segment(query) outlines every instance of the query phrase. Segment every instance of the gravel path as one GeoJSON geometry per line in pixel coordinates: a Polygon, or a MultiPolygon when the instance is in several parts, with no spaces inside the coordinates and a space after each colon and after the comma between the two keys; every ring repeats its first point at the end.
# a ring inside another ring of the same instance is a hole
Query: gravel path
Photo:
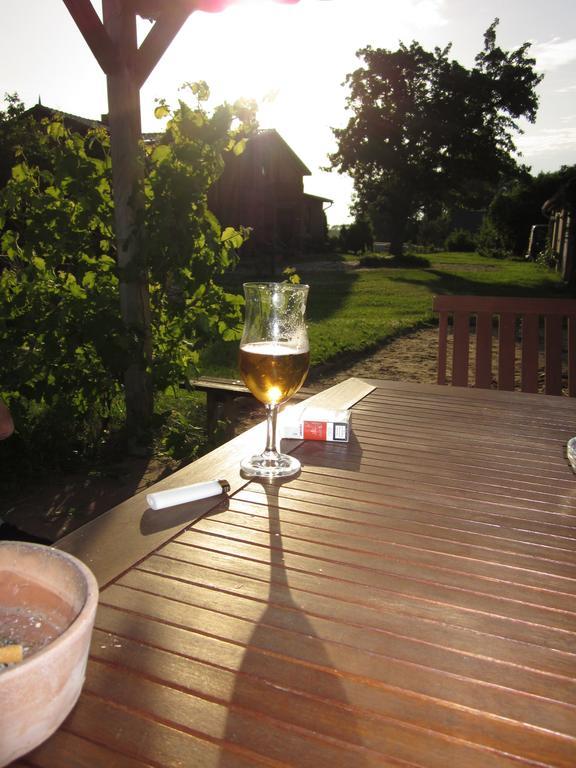
{"type": "Polygon", "coordinates": [[[311,376],[308,384],[321,389],[350,377],[382,378],[399,381],[407,381],[425,383],[436,383],[437,341],[438,331],[436,327],[429,327],[404,335],[381,347],[374,352],[342,368],[311,376]]]}

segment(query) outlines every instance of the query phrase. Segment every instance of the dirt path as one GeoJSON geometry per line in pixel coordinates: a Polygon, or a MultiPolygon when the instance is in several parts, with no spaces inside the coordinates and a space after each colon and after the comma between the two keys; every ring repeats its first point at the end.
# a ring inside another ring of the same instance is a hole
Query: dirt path
{"type": "Polygon", "coordinates": [[[431,327],[401,336],[370,354],[336,372],[331,372],[311,377],[311,384],[324,388],[352,376],[356,377],[379,378],[401,381],[408,381],[424,383],[436,383],[437,327],[431,327]]]}
{"type": "MultiPolygon", "coordinates": [[[[72,475],[43,482],[32,488],[24,488],[0,499],[0,518],[31,535],[53,541],[147,487],[170,472],[172,467],[155,459],[149,460],[127,458],[106,475],[98,474],[92,476],[72,475]]],[[[321,390],[349,377],[384,378],[401,381],[431,383],[435,382],[437,329],[430,327],[399,338],[360,359],[346,362],[310,376],[307,384],[321,390]]],[[[246,400],[240,414],[239,428],[244,429],[263,419],[261,407],[254,407],[253,401],[246,400]]]]}

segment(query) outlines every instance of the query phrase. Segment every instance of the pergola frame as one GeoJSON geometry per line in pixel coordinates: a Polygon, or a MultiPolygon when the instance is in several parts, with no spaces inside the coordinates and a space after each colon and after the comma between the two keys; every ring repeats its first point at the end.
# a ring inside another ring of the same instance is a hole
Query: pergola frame
{"type": "MultiPolygon", "coordinates": [[[[127,362],[124,377],[127,425],[131,436],[147,431],[154,413],[151,378],[152,340],[149,292],[146,265],[141,261],[139,244],[142,234],[136,225],[144,204],[142,193],[143,170],[140,163],[138,146],[141,136],[140,89],[193,10],[220,11],[237,0],[102,0],[103,22],[99,17],[90,0],[62,0],[67,8],[107,78],[109,131],[110,136],[114,200],[114,218],[119,272],[121,313],[124,324],[138,344],[138,354],[127,362]],[[142,43],[138,48],[136,20],[137,15],[155,23],[142,43]]],[[[296,3],[300,0],[278,0],[284,3],[296,3]]]]}
{"type": "Polygon", "coordinates": [[[141,235],[136,224],[144,205],[141,190],[143,175],[138,149],[141,136],[140,89],[196,5],[188,0],[161,2],[150,0],[102,0],[103,23],[89,0],[63,0],[67,8],[107,78],[108,112],[113,180],[115,233],[117,245],[117,261],[119,269],[121,314],[125,326],[137,343],[137,354],[128,360],[124,376],[127,428],[132,436],[145,432],[150,424],[153,412],[153,402],[151,378],[152,342],[149,292],[146,265],[142,263],[139,246],[141,235]],[[140,47],[137,42],[136,21],[137,14],[154,20],[154,25],[140,47]]]}

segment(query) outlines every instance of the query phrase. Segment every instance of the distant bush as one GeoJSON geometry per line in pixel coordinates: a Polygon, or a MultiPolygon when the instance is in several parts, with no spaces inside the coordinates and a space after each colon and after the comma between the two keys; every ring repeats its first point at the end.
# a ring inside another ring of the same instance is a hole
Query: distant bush
{"type": "Polygon", "coordinates": [[[426,218],[419,222],[417,229],[417,240],[419,245],[425,246],[428,251],[432,249],[442,249],[446,239],[451,230],[449,216],[445,214],[433,219],[426,218]]]}
{"type": "Polygon", "coordinates": [[[358,263],[360,267],[374,267],[374,268],[387,266],[392,260],[390,257],[374,254],[364,256],[360,257],[358,263]]]}
{"type": "Polygon", "coordinates": [[[477,244],[475,236],[470,231],[463,229],[456,229],[448,234],[444,242],[445,250],[453,252],[472,252],[476,250],[477,244]]]}
{"type": "Polygon", "coordinates": [[[360,258],[357,264],[361,267],[382,268],[428,268],[429,262],[427,258],[412,254],[407,254],[400,257],[394,257],[371,254],[360,258]]]}
{"type": "Polygon", "coordinates": [[[396,256],[388,261],[386,266],[393,268],[428,268],[430,265],[429,259],[424,256],[417,255],[416,253],[408,253],[401,256],[396,256]]]}
{"type": "Polygon", "coordinates": [[[477,237],[477,250],[480,255],[485,257],[505,259],[513,257],[513,252],[506,238],[496,226],[491,218],[488,216],[484,221],[477,237]]]}
{"type": "Polygon", "coordinates": [[[343,226],[340,228],[339,239],[340,248],[345,252],[350,252],[356,254],[362,253],[371,248],[372,248],[374,239],[371,226],[368,220],[364,219],[358,219],[348,226],[343,226]]]}

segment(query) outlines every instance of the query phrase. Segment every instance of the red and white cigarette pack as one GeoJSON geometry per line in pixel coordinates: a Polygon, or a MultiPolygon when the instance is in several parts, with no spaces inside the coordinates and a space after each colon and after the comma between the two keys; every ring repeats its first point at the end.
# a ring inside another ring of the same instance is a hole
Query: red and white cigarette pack
{"type": "Polygon", "coordinates": [[[336,410],[310,406],[309,407],[297,408],[282,414],[281,431],[282,438],[297,439],[338,442],[348,442],[350,431],[350,410],[336,410]]]}

